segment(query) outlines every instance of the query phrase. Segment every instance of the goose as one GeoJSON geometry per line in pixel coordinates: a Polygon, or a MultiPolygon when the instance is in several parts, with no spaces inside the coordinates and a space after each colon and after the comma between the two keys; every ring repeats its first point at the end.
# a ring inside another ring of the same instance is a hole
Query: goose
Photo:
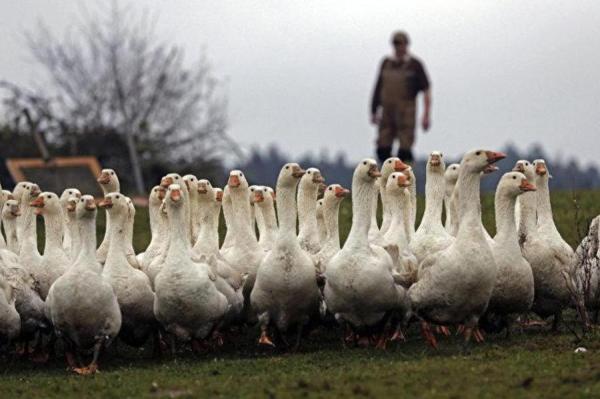
{"type": "Polygon", "coordinates": [[[75,205],[81,197],[81,192],[75,188],[66,188],[60,196],[60,202],[63,213],[63,222],[64,226],[63,229],[64,233],[62,245],[63,245],[63,249],[72,262],[76,257],[79,246],[78,227],[75,218],[75,205]]]}
{"type": "MultiPolygon", "coordinates": [[[[244,284],[244,294],[246,309],[249,309],[249,298],[256,276],[256,271],[265,254],[261,247],[258,244],[255,233],[248,222],[250,213],[249,190],[249,186],[247,181],[242,172],[238,170],[234,170],[230,172],[227,187],[230,193],[232,204],[231,224],[232,234],[234,235],[235,245],[222,254],[226,261],[239,273],[243,275],[248,274],[244,284]]],[[[250,317],[253,313],[249,312],[250,317]]]]}
{"type": "Polygon", "coordinates": [[[114,192],[105,196],[103,200],[97,206],[107,211],[110,222],[110,238],[109,249],[102,273],[103,277],[110,283],[117,298],[121,312],[122,320],[119,336],[126,344],[137,347],[142,346],[152,334],[157,332],[157,326],[153,311],[154,296],[149,279],[145,273],[132,267],[127,259],[126,253],[128,237],[127,226],[129,222],[131,211],[129,198],[120,193],[114,192]]]}
{"type": "Polygon", "coordinates": [[[317,199],[316,212],[317,225],[319,236],[319,241],[321,242],[325,242],[327,238],[327,231],[324,220],[323,211],[323,199],[319,199],[318,201],[317,199]]]}
{"type": "Polygon", "coordinates": [[[182,177],[183,182],[184,182],[189,194],[190,210],[190,233],[192,240],[192,245],[194,245],[197,239],[199,232],[200,226],[200,222],[198,212],[198,178],[192,174],[188,174],[182,177]]]}
{"type": "Polygon", "coordinates": [[[71,263],[62,246],[63,230],[63,216],[59,198],[55,193],[49,192],[43,192],[34,200],[29,204],[36,209],[35,214],[43,216],[45,228],[45,242],[44,253],[41,259],[38,272],[34,276],[39,285],[39,291],[42,299],[46,298],[49,289],[53,282],[65,272],[71,263]]]}
{"type": "Polygon", "coordinates": [[[600,215],[592,220],[587,234],[577,248],[576,252],[577,260],[576,270],[577,276],[577,285],[578,289],[583,295],[586,308],[590,310],[594,311],[594,323],[598,322],[600,303],[600,296],[598,292],[599,285],[600,251],[600,215]]]}
{"type": "Polygon", "coordinates": [[[457,210],[452,199],[454,190],[458,177],[460,164],[454,163],[447,167],[444,175],[445,189],[444,204],[446,217],[444,226],[446,230],[451,236],[455,236],[458,229],[457,210]]]}
{"type": "MultiPolygon", "coordinates": [[[[368,239],[370,243],[380,243],[383,239],[383,235],[381,230],[378,225],[377,214],[379,199],[376,194],[372,200],[371,207],[371,217],[369,229],[368,234],[368,239]]],[[[385,185],[385,181],[384,183],[379,176],[374,180],[374,185],[378,194],[381,184],[385,185]]]]}
{"type": "MultiPolygon", "coordinates": [[[[312,205],[314,209],[316,191],[323,180],[318,170],[313,168],[310,175],[293,162],[283,166],[278,177],[276,191],[278,195],[277,205],[280,225],[274,247],[263,259],[256,274],[256,280],[250,296],[252,308],[257,314],[261,330],[260,344],[273,345],[269,332],[269,327],[275,327],[282,337],[292,326],[297,328],[296,348],[299,344],[302,333],[310,320],[318,315],[321,295],[317,285],[315,273],[315,266],[309,254],[302,249],[302,241],[306,247],[310,247],[310,240],[299,240],[296,236],[296,206],[295,195],[298,184],[305,180],[305,185],[297,199],[307,201],[312,198],[312,205]],[[303,176],[309,176],[306,180],[303,176]]],[[[304,208],[305,217],[314,217],[314,212],[310,211],[307,204],[304,208]]],[[[312,223],[305,220],[308,225],[312,223]]],[[[259,199],[263,197],[259,194],[259,199]]]]}
{"type": "Polygon", "coordinates": [[[412,239],[415,233],[416,220],[417,212],[417,180],[413,168],[409,165],[407,169],[403,172],[409,179],[410,185],[408,188],[410,195],[411,205],[410,210],[410,224],[408,229],[409,235],[409,240],[413,240],[412,239]]]}
{"type": "Polygon", "coordinates": [[[223,190],[222,205],[223,214],[225,222],[226,228],[224,239],[220,250],[223,255],[235,245],[235,239],[233,231],[234,230],[232,221],[233,215],[233,208],[230,193],[229,187],[225,186],[223,190]]]}
{"type": "Polygon", "coordinates": [[[278,231],[277,219],[274,206],[275,202],[275,193],[272,187],[262,186],[255,191],[256,195],[255,202],[257,221],[259,221],[259,214],[260,216],[260,223],[257,223],[259,228],[259,238],[258,245],[265,251],[269,251],[272,249],[275,242],[278,231]]]}
{"type": "Polygon", "coordinates": [[[318,231],[316,215],[316,204],[319,188],[324,182],[321,172],[316,168],[308,168],[298,184],[297,203],[299,228],[298,237],[301,248],[307,251],[311,254],[316,254],[320,249],[320,245],[318,237],[318,231]]]}
{"type": "MultiPolygon", "coordinates": [[[[100,185],[104,196],[112,192],[120,192],[120,182],[116,172],[112,169],[102,169],[101,173],[97,179],[97,181],[100,185]]],[[[106,216],[105,229],[103,238],[100,245],[97,250],[98,259],[102,265],[105,262],[108,251],[108,247],[110,240],[109,234],[110,228],[107,214],[106,216]]]]}
{"type": "Polygon", "coordinates": [[[123,237],[124,238],[125,252],[128,262],[132,267],[136,269],[141,270],[141,265],[139,264],[137,256],[133,247],[133,241],[135,218],[136,211],[132,200],[127,196],[127,201],[129,209],[130,210],[127,219],[125,226],[125,233],[123,237]]]}
{"type": "Polygon", "coordinates": [[[262,223],[262,220],[260,220],[261,214],[256,212],[254,200],[255,198],[254,193],[256,189],[261,186],[255,185],[251,185],[248,189],[249,198],[248,198],[250,205],[250,211],[249,224],[251,229],[254,233],[257,240],[258,241],[257,233],[257,229],[259,222],[262,223]]]}
{"type": "MultiPolygon", "coordinates": [[[[21,323],[20,316],[15,307],[16,296],[13,288],[5,278],[0,273],[0,346],[8,345],[18,337],[20,333],[21,323]]],[[[0,271],[4,266],[0,260],[0,271]]]]}
{"type": "Polygon", "coordinates": [[[534,280],[531,266],[522,255],[520,250],[514,214],[516,201],[519,195],[526,192],[531,192],[536,190],[535,186],[528,181],[524,174],[512,171],[503,175],[498,184],[495,195],[495,207],[496,233],[491,247],[495,262],[498,268],[496,280],[487,311],[483,321],[490,325],[495,316],[499,316],[500,328],[506,328],[506,333],[510,335],[510,326],[518,314],[526,313],[532,306],[534,295],[534,280]]]}
{"type": "MultiPolygon", "coordinates": [[[[4,204],[9,200],[13,200],[14,198],[11,192],[6,190],[2,190],[2,188],[0,185],[0,210],[4,210],[4,204]]],[[[6,242],[4,237],[0,231],[0,249],[6,249],[7,247],[7,242],[6,242]]],[[[2,224],[2,220],[0,220],[0,227],[2,224]]]]}
{"type": "MultiPolygon", "coordinates": [[[[151,281],[153,288],[156,275],[159,273],[165,261],[170,241],[168,223],[168,217],[163,199],[157,211],[157,217],[159,221],[158,237],[160,241],[159,241],[156,255],[152,258],[147,258],[147,265],[145,272],[151,281]]],[[[166,197],[166,190],[162,187],[160,188],[165,193],[160,195],[166,197]]]]}
{"type": "Polygon", "coordinates": [[[77,258],[68,270],[54,282],[49,291],[47,301],[50,316],[58,337],[62,338],[65,345],[65,353],[68,365],[75,372],[79,374],[94,374],[98,369],[98,358],[102,350],[109,345],[119,332],[121,325],[121,315],[117,298],[110,283],[102,276],[100,263],[97,259],[96,246],[96,231],[95,224],[97,211],[94,199],[91,195],[83,195],[76,206],[76,213],[81,241],[81,249],[77,258]],[[93,359],[87,367],[80,367],[77,363],[74,355],[80,351],[85,351],[93,349],[93,359]]]}
{"type": "Polygon", "coordinates": [[[194,263],[191,258],[191,247],[188,235],[188,221],[185,202],[181,186],[177,184],[172,184],[168,187],[165,199],[165,206],[168,214],[170,243],[164,265],[156,277],[155,282],[154,314],[165,330],[174,337],[182,341],[192,341],[193,345],[203,339],[216,329],[228,310],[229,305],[225,296],[217,290],[214,283],[215,277],[207,263],[194,263]]]}
{"type": "Polygon", "coordinates": [[[433,253],[437,252],[446,248],[452,244],[453,238],[444,228],[442,224],[442,214],[445,191],[444,177],[445,171],[445,166],[442,153],[438,151],[434,151],[429,154],[426,169],[426,198],[425,211],[421,222],[410,243],[410,250],[416,257],[418,262],[422,262],[424,258],[433,253]]]}
{"type": "Polygon", "coordinates": [[[533,162],[536,177],[537,197],[529,197],[521,202],[521,218],[523,229],[520,238],[521,249],[524,257],[532,267],[535,285],[535,293],[532,311],[544,318],[554,315],[552,329],[557,331],[563,310],[572,302],[565,278],[570,277],[577,260],[573,250],[562,238],[555,225],[553,219],[548,184],[549,175],[545,160],[538,159],[533,162]],[[535,214],[537,210],[537,228],[536,230],[535,214]]]}
{"type": "MultiPolygon", "coordinates": [[[[422,273],[417,282],[411,286],[408,292],[415,313],[421,319],[425,337],[433,347],[437,345],[426,322],[431,322],[441,325],[464,324],[465,342],[469,342],[481,316],[485,311],[495,283],[497,270],[492,251],[484,234],[481,220],[480,195],[480,184],[481,172],[490,165],[504,158],[505,154],[497,152],[481,150],[473,150],[466,153],[461,161],[456,189],[460,193],[459,214],[460,223],[456,238],[450,246],[425,258],[419,266],[422,273]]],[[[475,337],[478,342],[483,339],[478,330],[475,330],[475,337]]]]}
{"type": "MultiPolygon", "coordinates": [[[[378,246],[368,244],[368,235],[372,212],[373,199],[377,194],[376,179],[380,174],[375,161],[371,159],[363,159],[354,170],[352,182],[352,197],[353,217],[351,230],[343,247],[328,263],[325,273],[324,297],[328,309],[338,322],[351,328],[361,330],[375,328],[377,324],[386,326],[387,317],[393,315],[402,318],[408,315],[410,305],[404,288],[396,283],[393,274],[393,260],[386,250],[378,246]]],[[[387,337],[382,334],[379,345],[384,345],[387,337]]]]}
{"type": "Polygon", "coordinates": [[[172,184],[177,184],[180,186],[181,194],[183,195],[184,201],[183,200],[186,220],[186,234],[188,235],[190,243],[192,243],[191,228],[191,212],[190,195],[186,184],[183,183],[183,179],[179,174],[175,173],[169,173],[161,179],[161,186],[166,189],[172,184]]]}
{"type": "Polygon", "coordinates": [[[39,195],[41,191],[38,185],[30,182],[20,182],[15,187],[13,194],[14,198],[18,201],[21,215],[17,223],[17,236],[19,247],[19,254],[20,258],[19,262],[32,273],[37,272],[41,258],[37,245],[37,233],[36,216],[33,208],[28,204],[39,195]]]}
{"type": "Polygon", "coordinates": [[[318,200],[322,202],[324,224],[326,228],[326,237],[322,241],[324,244],[319,252],[314,257],[318,272],[322,274],[325,272],[327,264],[334,255],[340,251],[339,222],[339,208],[342,200],[350,194],[350,190],[346,189],[342,186],[338,184],[332,184],[326,188],[323,199],[318,200]]]}
{"type": "Polygon", "coordinates": [[[2,211],[2,225],[4,229],[6,236],[6,248],[15,254],[18,254],[17,225],[17,219],[21,214],[17,200],[12,199],[8,199],[4,204],[2,211]]]}
{"type": "Polygon", "coordinates": [[[192,249],[192,260],[200,262],[203,258],[211,260],[208,265],[216,276],[215,285],[218,291],[225,295],[230,306],[224,321],[224,325],[230,324],[238,319],[243,306],[242,283],[242,276],[228,264],[219,252],[218,224],[222,198],[222,189],[213,187],[209,181],[201,178],[198,182],[198,213],[200,229],[197,242],[192,249]]]}
{"type": "Polygon", "coordinates": [[[165,218],[161,217],[161,206],[165,196],[166,190],[161,186],[157,185],[152,188],[148,200],[148,208],[151,236],[151,240],[148,246],[144,252],[138,254],[137,259],[140,266],[141,270],[148,274],[148,269],[151,263],[160,253],[161,245],[166,238],[165,236],[167,231],[166,220],[165,218]]]}
{"type": "Polygon", "coordinates": [[[381,176],[380,180],[382,184],[380,184],[380,196],[382,204],[382,219],[381,232],[384,236],[390,227],[392,217],[391,210],[391,205],[387,198],[386,184],[390,175],[395,172],[401,172],[407,169],[408,165],[404,163],[397,157],[391,157],[384,161],[381,168],[381,176]]]}
{"type": "MultiPolygon", "coordinates": [[[[519,230],[519,236],[522,234],[520,233],[528,228],[525,226],[521,219],[521,204],[528,198],[537,198],[537,193],[533,192],[529,193],[525,193],[518,197],[516,202],[515,215],[516,224],[519,230]]],[[[535,170],[533,164],[527,160],[518,160],[515,164],[512,170],[518,172],[523,173],[530,182],[535,182],[535,170]]],[[[536,216],[533,220],[534,224],[531,228],[537,229],[537,212],[536,216]]],[[[535,202],[533,202],[534,207],[536,207],[535,202]]]]}

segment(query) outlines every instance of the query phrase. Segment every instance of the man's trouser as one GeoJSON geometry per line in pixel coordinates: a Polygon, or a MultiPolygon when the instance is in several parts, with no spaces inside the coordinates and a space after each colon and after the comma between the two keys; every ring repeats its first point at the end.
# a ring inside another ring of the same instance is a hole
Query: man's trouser
{"type": "Polygon", "coordinates": [[[404,161],[412,161],[412,153],[411,149],[415,140],[415,131],[416,105],[415,101],[404,101],[397,104],[384,105],[379,125],[379,129],[377,143],[377,153],[381,162],[390,157],[393,144],[395,139],[399,139],[400,145],[398,156],[404,161]]]}

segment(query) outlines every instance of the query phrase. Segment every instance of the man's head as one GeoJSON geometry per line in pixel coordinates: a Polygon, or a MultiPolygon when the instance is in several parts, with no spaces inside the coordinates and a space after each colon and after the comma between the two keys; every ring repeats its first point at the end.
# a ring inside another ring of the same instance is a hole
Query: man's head
{"type": "Polygon", "coordinates": [[[409,37],[407,33],[403,31],[397,31],[392,34],[391,43],[394,48],[395,53],[398,58],[404,57],[406,55],[407,51],[410,41],[409,37]]]}

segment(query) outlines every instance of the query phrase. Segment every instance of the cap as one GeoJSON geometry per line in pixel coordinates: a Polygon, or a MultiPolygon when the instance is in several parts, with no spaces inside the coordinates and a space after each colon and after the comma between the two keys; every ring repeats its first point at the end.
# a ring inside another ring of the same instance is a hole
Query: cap
{"type": "Polygon", "coordinates": [[[399,41],[404,42],[409,45],[410,41],[409,37],[407,33],[403,31],[397,31],[393,33],[392,36],[391,40],[392,44],[399,41]]]}

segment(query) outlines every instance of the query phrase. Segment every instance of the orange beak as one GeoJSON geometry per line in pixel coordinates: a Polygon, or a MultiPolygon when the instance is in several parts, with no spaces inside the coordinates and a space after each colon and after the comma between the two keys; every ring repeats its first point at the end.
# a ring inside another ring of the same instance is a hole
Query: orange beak
{"type": "Polygon", "coordinates": [[[203,183],[198,185],[198,193],[203,194],[207,194],[208,192],[206,185],[203,183]]]}
{"type": "Polygon", "coordinates": [[[518,163],[513,167],[512,171],[515,171],[523,173],[525,172],[525,168],[523,164],[522,163],[518,163]]]}
{"type": "Polygon", "coordinates": [[[350,194],[350,190],[344,188],[340,186],[336,186],[334,190],[335,196],[339,198],[343,198],[350,194]]]}
{"type": "Polygon", "coordinates": [[[546,175],[547,171],[546,166],[543,164],[537,164],[536,167],[535,171],[538,175],[542,176],[546,175]]]}
{"type": "Polygon", "coordinates": [[[487,151],[486,152],[488,163],[494,163],[505,158],[506,158],[506,154],[501,152],[487,151]]]}
{"type": "Polygon", "coordinates": [[[228,185],[231,187],[236,188],[240,186],[241,184],[241,182],[238,176],[236,175],[230,175],[228,182],[228,185]]]}
{"type": "Polygon", "coordinates": [[[30,202],[30,206],[38,208],[43,208],[45,204],[44,205],[44,201],[43,197],[39,196],[36,199],[30,202]]]}
{"type": "MultiPolygon", "coordinates": [[[[113,207],[113,203],[111,198],[105,198],[99,202],[98,207],[102,209],[110,209],[113,207]]],[[[86,205],[87,207],[87,204],[86,205]]]]}
{"type": "Polygon", "coordinates": [[[411,185],[405,174],[399,174],[397,179],[397,183],[399,187],[404,188],[405,188],[411,185]]]}
{"type": "Polygon", "coordinates": [[[325,180],[324,179],[321,174],[316,173],[314,174],[313,175],[313,180],[312,178],[313,183],[318,184],[323,184],[325,180]]]}
{"type": "Polygon", "coordinates": [[[181,192],[179,189],[175,189],[170,192],[170,197],[172,201],[177,202],[181,200],[181,192]]]}
{"type": "Polygon", "coordinates": [[[305,174],[305,170],[298,166],[294,166],[292,172],[292,176],[295,178],[300,178],[305,174]]]}
{"type": "Polygon", "coordinates": [[[67,207],[66,207],[68,212],[74,212],[76,209],[76,202],[78,202],[74,199],[70,199],[68,202],[67,207]]]}
{"type": "Polygon", "coordinates": [[[519,187],[521,190],[522,191],[526,192],[531,191],[536,191],[536,187],[526,179],[522,179],[521,183],[519,187]]]}
{"type": "Polygon", "coordinates": [[[11,194],[13,193],[7,195],[7,200],[14,200],[14,196],[11,194]]]}
{"type": "Polygon", "coordinates": [[[15,206],[13,210],[12,208],[10,213],[15,217],[21,216],[21,212],[19,208],[17,207],[19,206],[15,206]]]}
{"type": "Polygon", "coordinates": [[[394,171],[399,172],[401,172],[407,169],[409,166],[400,160],[399,159],[395,161],[394,167],[394,171]]]}
{"type": "Polygon", "coordinates": [[[110,181],[110,175],[107,173],[104,172],[98,177],[97,182],[100,184],[108,184],[110,181]]]}
{"type": "Polygon", "coordinates": [[[173,184],[173,179],[170,177],[164,177],[161,180],[161,184],[159,185],[166,189],[172,184],[173,184]]]}
{"type": "Polygon", "coordinates": [[[88,211],[92,211],[96,210],[97,207],[94,199],[92,198],[85,200],[85,209],[88,211]]]}
{"type": "Polygon", "coordinates": [[[32,197],[34,196],[38,196],[41,192],[39,188],[40,187],[34,186],[31,191],[31,195],[32,197]]]}
{"type": "Polygon", "coordinates": [[[378,168],[377,165],[373,164],[374,165],[371,165],[369,169],[368,174],[371,178],[381,177],[381,173],[378,168]]]}
{"type": "Polygon", "coordinates": [[[160,201],[164,200],[166,193],[166,189],[164,187],[160,186],[159,185],[158,192],[158,197],[160,201]]]}
{"type": "Polygon", "coordinates": [[[254,203],[259,203],[264,201],[264,197],[262,193],[263,192],[256,191],[254,194],[254,203]]]}
{"type": "Polygon", "coordinates": [[[490,174],[500,169],[497,166],[490,164],[486,166],[483,171],[484,174],[490,174]]]}
{"type": "Polygon", "coordinates": [[[439,155],[432,155],[431,158],[430,164],[433,166],[439,166],[441,162],[440,157],[439,155]]]}
{"type": "Polygon", "coordinates": [[[222,202],[223,196],[223,192],[221,191],[217,191],[216,195],[216,199],[218,202],[222,202]]]}

